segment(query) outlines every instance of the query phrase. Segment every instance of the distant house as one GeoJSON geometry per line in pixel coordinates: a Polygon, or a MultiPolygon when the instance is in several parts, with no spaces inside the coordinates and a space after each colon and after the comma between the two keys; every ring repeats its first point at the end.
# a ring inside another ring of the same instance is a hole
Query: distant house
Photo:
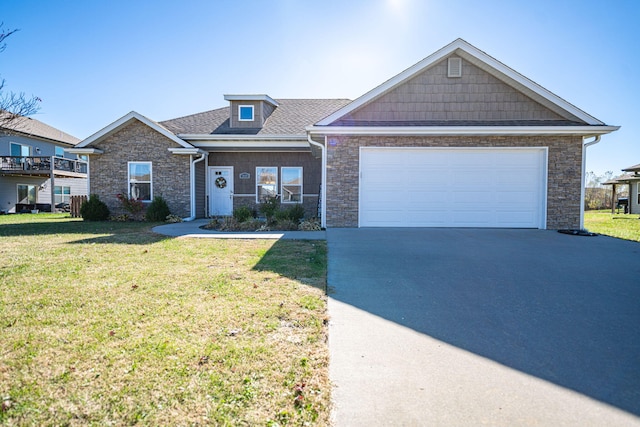
{"type": "Polygon", "coordinates": [[[70,196],[75,195],[87,195],[87,162],[79,159],[78,155],[65,152],[68,148],[74,147],[80,140],[35,119],[23,117],[14,120],[10,129],[0,127],[0,213],[30,212],[36,210],[49,212],[68,210],[70,196]]]}
{"type": "MultiPolygon", "coordinates": [[[[612,198],[615,198],[617,194],[616,187],[620,185],[628,185],[628,199],[624,201],[627,205],[627,209],[625,209],[625,213],[636,214],[640,214],[640,164],[639,164],[622,169],[625,173],[617,177],[603,183],[603,185],[610,185],[613,187],[612,198]]],[[[612,212],[618,203],[614,200],[612,200],[612,212]]]]}
{"type": "Polygon", "coordinates": [[[229,106],[158,123],[136,112],[129,113],[88,138],[69,151],[90,156],[90,188],[116,212],[120,207],[115,194],[124,193],[147,202],[157,195],[165,197],[173,213],[189,218],[229,215],[239,206],[257,207],[267,196],[278,196],[282,205],[302,203],[308,216],[320,216],[325,227],[456,227],[577,228],[582,226],[582,185],[586,146],[599,141],[600,136],[617,130],[570,104],[460,38],[353,101],[342,99],[274,99],[267,95],[224,95],[229,106]]]}

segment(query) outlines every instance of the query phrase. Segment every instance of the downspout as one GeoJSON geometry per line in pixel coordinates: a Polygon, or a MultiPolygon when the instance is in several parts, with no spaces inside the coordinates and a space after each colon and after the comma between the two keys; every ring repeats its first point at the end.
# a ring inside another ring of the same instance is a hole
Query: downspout
{"type": "MultiPolygon", "coordinates": [[[[309,143],[319,148],[321,152],[321,162],[322,166],[321,175],[321,194],[319,195],[321,198],[321,227],[326,229],[326,149],[325,145],[322,144],[312,140],[310,133],[308,131],[307,138],[309,143]]],[[[326,136],[325,138],[325,143],[326,145],[326,136]]]]}
{"type": "Polygon", "coordinates": [[[186,218],[183,218],[183,221],[193,221],[196,217],[196,185],[195,168],[195,164],[207,158],[207,154],[201,154],[199,158],[195,161],[193,155],[190,155],[190,217],[186,218]]]}
{"type": "MultiPolygon", "coordinates": [[[[597,144],[601,139],[601,135],[596,135],[592,141],[586,142],[583,143],[582,152],[582,168],[581,185],[580,208],[580,229],[584,229],[584,209],[585,191],[586,181],[585,183],[586,175],[586,150],[589,146],[597,144]]],[[[582,139],[587,138],[586,136],[582,139]]]]}

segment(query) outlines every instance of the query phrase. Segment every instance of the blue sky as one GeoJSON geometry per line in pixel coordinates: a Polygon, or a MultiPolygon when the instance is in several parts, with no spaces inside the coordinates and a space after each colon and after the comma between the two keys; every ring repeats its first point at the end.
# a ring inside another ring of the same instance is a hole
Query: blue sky
{"type": "Polygon", "coordinates": [[[35,118],[83,139],[132,110],[159,121],[225,106],[224,93],[265,93],[275,98],[354,98],[361,95],[459,37],[463,39],[600,120],[623,127],[588,149],[587,169],[599,174],[640,163],[640,117],[638,108],[640,68],[640,0],[539,0],[535,1],[497,0],[472,1],[456,0],[278,0],[212,1],[61,0],[57,1],[3,0],[0,17],[5,29],[21,29],[7,40],[7,48],[0,56],[0,76],[6,80],[6,89],[40,97],[43,101],[35,118]]]}

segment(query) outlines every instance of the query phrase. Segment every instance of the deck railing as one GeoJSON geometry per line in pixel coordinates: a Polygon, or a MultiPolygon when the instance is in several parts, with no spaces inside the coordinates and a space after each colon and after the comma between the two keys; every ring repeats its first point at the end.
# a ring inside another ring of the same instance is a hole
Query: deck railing
{"type": "Polygon", "coordinates": [[[50,172],[53,164],[53,170],[83,174],[87,174],[87,163],[83,161],[69,159],[53,156],[0,156],[0,169],[3,171],[35,171],[50,172]]]}

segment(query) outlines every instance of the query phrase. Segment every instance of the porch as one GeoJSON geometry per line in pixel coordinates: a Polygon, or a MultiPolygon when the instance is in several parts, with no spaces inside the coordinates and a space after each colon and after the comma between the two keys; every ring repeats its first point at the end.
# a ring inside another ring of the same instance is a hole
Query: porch
{"type": "Polygon", "coordinates": [[[52,156],[0,156],[0,173],[4,175],[51,176],[82,178],[87,178],[87,163],[83,161],[69,159],[52,156]]]}

